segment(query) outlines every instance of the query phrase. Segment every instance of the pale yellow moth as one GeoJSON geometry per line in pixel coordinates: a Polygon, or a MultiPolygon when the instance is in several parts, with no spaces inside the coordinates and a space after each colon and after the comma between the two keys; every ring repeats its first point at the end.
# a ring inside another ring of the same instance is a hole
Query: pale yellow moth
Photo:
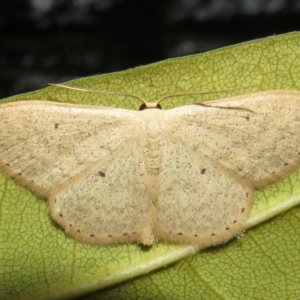
{"type": "Polygon", "coordinates": [[[254,188],[260,188],[291,173],[300,165],[300,92],[286,91],[268,91],[208,102],[203,105],[189,105],[167,110],[157,109],[157,103],[145,103],[146,109],[138,111],[106,107],[67,104],[44,101],[25,101],[0,104],[0,170],[21,185],[48,199],[51,214],[54,220],[64,228],[67,233],[80,241],[99,244],[134,242],[150,245],[157,240],[207,246],[223,243],[240,233],[251,209],[254,188]]]}

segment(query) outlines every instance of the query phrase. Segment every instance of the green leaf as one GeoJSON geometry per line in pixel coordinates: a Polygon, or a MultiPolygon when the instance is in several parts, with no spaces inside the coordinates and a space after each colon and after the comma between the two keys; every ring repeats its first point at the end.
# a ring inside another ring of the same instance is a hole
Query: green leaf
{"type": "MultiPolygon", "coordinates": [[[[299,208],[300,190],[299,171],[291,176],[256,193],[254,208],[245,233],[225,245],[203,250],[188,245],[182,246],[159,243],[149,248],[133,245],[124,245],[103,247],[79,243],[66,235],[50,218],[46,201],[36,197],[29,191],[16,185],[12,180],[0,176],[0,299],[61,299],[81,296],[85,299],[135,299],[140,298],[155,299],[295,299],[300,297],[300,269],[299,260],[300,212],[299,208]]],[[[218,91],[212,94],[169,98],[161,104],[166,108],[257,91],[278,89],[297,90],[300,83],[300,33],[293,33],[246,43],[202,54],[167,60],[162,62],[122,72],[70,81],[67,85],[86,89],[130,93],[153,102],[164,96],[178,93],[218,91]]],[[[54,86],[37,91],[9,98],[3,101],[35,100],[44,99],[63,102],[93,104],[138,109],[141,103],[133,98],[70,90],[54,86]]]]}

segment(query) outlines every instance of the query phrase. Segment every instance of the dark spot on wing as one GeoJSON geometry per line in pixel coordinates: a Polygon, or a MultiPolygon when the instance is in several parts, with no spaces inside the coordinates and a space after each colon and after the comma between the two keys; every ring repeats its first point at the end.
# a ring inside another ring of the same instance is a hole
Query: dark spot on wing
{"type": "Polygon", "coordinates": [[[200,173],[203,174],[205,174],[206,170],[206,168],[202,168],[204,169],[201,169],[200,173]]]}
{"type": "Polygon", "coordinates": [[[212,233],[211,236],[215,236],[215,233],[212,233]]]}
{"type": "Polygon", "coordinates": [[[56,129],[59,127],[59,123],[55,123],[54,126],[55,130],[56,129]]]}
{"type": "Polygon", "coordinates": [[[73,227],[73,225],[71,224],[68,225],[71,227],[73,227]]]}
{"type": "Polygon", "coordinates": [[[242,208],[241,211],[241,213],[244,213],[245,209],[246,208],[242,208]]]}
{"type": "Polygon", "coordinates": [[[249,121],[250,117],[249,119],[249,116],[247,116],[245,117],[246,121],[249,121]]]}
{"type": "Polygon", "coordinates": [[[77,231],[78,233],[82,233],[81,232],[78,228],[77,231]]]}
{"type": "Polygon", "coordinates": [[[233,223],[234,224],[238,221],[236,220],[234,220],[233,223]]]}
{"type": "Polygon", "coordinates": [[[287,166],[289,164],[285,162],[284,161],[284,165],[287,166]]]}
{"type": "Polygon", "coordinates": [[[95,237],[95,235],[94,234],[90,234],[90,237],[95,237]]]}
{"type": "Polygon", "coordinates": [[[8,164],[7,162],[6,166],[10,166],[9,162],[8,164]]]}
{"type": "Polygon", "coordinates": [[[180,232],[176,234],[180,235],[184,235],[180,232]]]}
{"type": "Polygon", "coordinates": [[[198,234],[194,234],[194,237],[198,237],[198,234]]]}
{"type": "Polygon", "coordinates": [[[112,235],[108,235],[109,238],[113,236],[112,235]]]}
{"type": "Polygon", "coordinates": [[[62,218],[63,218],[63,214],[61,213],[58,215],[62,218]]]}
{"type": "Polygon", "coordinates": [[[227,226],[226,227],[225,229],[228,230],[231,228],[227,226]]]}
{"type": "Polygon", "coordinates": [[[129,235],[127,233],[123,233],[123,236],[129,235]]]}
{"type": "Polygon", "coordinates": [[[104,177],[105,177],[105,173],[101,171],[98,172],[99,176],[104,177]]]}

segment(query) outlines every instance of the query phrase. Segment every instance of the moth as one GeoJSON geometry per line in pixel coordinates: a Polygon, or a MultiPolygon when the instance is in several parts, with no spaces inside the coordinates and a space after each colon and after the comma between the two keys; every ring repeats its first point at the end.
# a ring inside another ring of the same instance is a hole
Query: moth
{"type": "Polygon", "coordinates": [[[138,111],[116,108],[69,104],[46,101],[23,101],[0,104],[0,170],[6,175],[38,195],[48,199],[51,216],[70,235],[79,241],[103,245],[114,243],[135,242],[148,245],[161,241],[209,246],[226,242],[240,233],[251,209],[254,189],[261,188],[291,173],[300,165],[300,91],[268,91],[206,102],[200,105],[187,105],[167,110],[159,109],[158,103],[144,103],[144,110],[138,111]]]}

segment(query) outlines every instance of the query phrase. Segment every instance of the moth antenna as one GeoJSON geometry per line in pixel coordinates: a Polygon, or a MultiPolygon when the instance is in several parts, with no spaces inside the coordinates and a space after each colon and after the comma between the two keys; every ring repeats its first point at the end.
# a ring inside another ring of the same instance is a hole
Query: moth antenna
{"type": "Polygon", "coordinates": [[[204,91],[198,92],[194,91],[182,93],[168,95],[163,97],[157,101],[157,105],[158,104],[163,101],[169,98],[177,97],[188,96],[192,96],[204,94],[211,94],[223,92],[232,91],[246,88],[253,87],[257,86],[258,85],[253,85],[251,86],[247,86],[243,87],[233,88],[225,90],[211,91],[204,91]]]}
{"type": "Polygon", "coordinates": [[[144,104],[146,108],[156,108],[158,104],[158,102],[150,103],[138,96],[132,94],[116,92],[103,91],[87,89],[74,87],[69,86],[60,84],[56,84],[48,83],[48,85],[53,86],[59,87],[67,89],[80,91],[85,92],[92,92],[101,94],[106,95],[111,95],[118,96],[129,97],[134,98],[140,101],[144,104]]]}
{"type": "Polygon", "coordinates": [[[132,94],[116,92],[103,91],[87,89],[74,87],[66,86],[68,85],[57,84],[47,83],[51,86],[55,86],[67,89],[75,90],[85,92],[92,92],[101,94],[106,95],[113,95],[118,96],[129,97],[134,98],[140,101],[144,104],[145,108],[157,108],[160,102],[161,102],[169,98],[187,96],[192,96],[204,94],[210,94],[236,90],[257,86],[257,85],[227,89],[228,90],[211,91],[193,92],[195,91],[190,92],[174,94],[168,95],[161,98],[157,101],[155,102],[148,102],[142,98],[138,96],[132,94]]]}

